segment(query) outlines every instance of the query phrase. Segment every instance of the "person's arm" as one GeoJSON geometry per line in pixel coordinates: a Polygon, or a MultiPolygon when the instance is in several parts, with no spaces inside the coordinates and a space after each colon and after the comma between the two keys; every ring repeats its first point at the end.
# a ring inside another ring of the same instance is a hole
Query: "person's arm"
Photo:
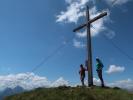
{"type": "Polygon", "coordinates": [[[99,62],[100,67],[102,67],[103,69],[104,66],[101,60],[99,62]]]}
{"type": "Polygon", "coordinates": [[[86,70],[84,71],[88,71],[88,67],[84,68],[86,70]]]}
{"type": "Polygon", "coordinates": [[[103,63],[101,62],[102,69],[104,67],[103,63]]]}
{"type": "Polygon", "coordinates": [[[79,75],[81,72],[82,71],[79,71],[79,75]]]}

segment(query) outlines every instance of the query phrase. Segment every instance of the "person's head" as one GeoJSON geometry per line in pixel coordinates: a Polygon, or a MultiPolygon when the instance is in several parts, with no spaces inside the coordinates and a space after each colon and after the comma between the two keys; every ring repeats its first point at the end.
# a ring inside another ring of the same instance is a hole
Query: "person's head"
{"type": "Polygon", "coordinates": [[[100,62],[100,60],[97,56],[96,58],[96,61],[99,62],[100,62]]]}
{"type": "Polygon", "coordinates": [[[81,63],[80,68],[83,68],[83,64],[82,65],[81,63]]]}

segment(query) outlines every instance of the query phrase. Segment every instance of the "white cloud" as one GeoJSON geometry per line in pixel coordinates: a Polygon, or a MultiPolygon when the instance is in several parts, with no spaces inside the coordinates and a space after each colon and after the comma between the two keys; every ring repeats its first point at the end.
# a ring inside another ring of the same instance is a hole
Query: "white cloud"
{"type": "Polygon", "coordinates": [[[133,80],[129,78],[125,80],[123,80],[117,81],[113,83],[108,83],[108,86],[113,87],[119,87],[124,89],[131,90],[133,91],[133,80]]]}
{"type": "Polygon", "coordinates": [[[13,88],[19,85],[20,86],[24,88],[25,89],[32,89],[40,87],[56,87],[62,85],[68,85],[68,82],[62,78],[62,77],[58,79],[54,82],[49,81],[46,77],[42,77],[34,74],[35,73],[21,73],[17,74],[11,74],[3,76],[0,76],[0,83],[1,81],[0,86],[0,90],[4,90],[2,89],[9,87],[9,88],[13,88]]]}
{"type": "Polygon", "coordinates": [[[115,37],[115,35],[116,35],[114,31],[108,30],[109,31],[105,34],[109,39],[113,39],[111,38],[115,37]]]}
{"type": "Polygon", "coordinates": [[[77,32],[76,34],[78,38],[83,38],[87,36],[87,31],[86,30],[82,32],[77,32]]]}
{"type": "Polygon", "coordinates": [[[81,16],[82,17],[84,15],[84,11],[83,13],[82,11],[85,6],[85,4],[90,0],[66,0],[66,4],[67,3],[70,5],[68,6],[66,11],[61,11],[60,15],[57,15],[57,19],[56,22],[64,22],[71,23],[72,22],[77,23],[77,22],[81,16]]]}
{"type": "MultiPolygon", "coordinates": [[[[68,3],[68,6],[66,11],[63,11],[58,15],[57,16],[56,22],[71,23],[77,23],[81,17],[85,16],[85,11],[84,11],[87,3],[92,1],[94,0],[66,0],[66,3],[68,3]]],[[[109,22],[110,19],[106,16],[106,17],[100,19],[92,23],[93,28],[91,28],[91,36],[96,36],[100,33],[106,29],[108,29],[105,26],[105,22],[109,22]]],[[[99,13],[96,7],[96,5],[93,6],[95,7],[90,8],[90,17],[91,19],[95,17],[100,14],[100,11],[99,13]]],[[[86,30],[82,32],[77,32],[77,36],[80,37],[86,37],[86,30]]],[[[108,13],[109,16],[109,10],[106,10],[108,13]]],[[[94,2],[93,3],[94,5],[94,2]]]]}
{"type": "MultiPolygon", "coordinates": [[[[65,0],[67,4],[68,4],[67,9],[66,11],[61,11],[59,15],[55,16],[57,17],[56,22],[69,23],[77,23],[81,17],[85,16],[85,8],[87,3],[90,2],[88,3],[92,2],[94,6],[91,8],[90,9],[90,19],[94,18],[95,17],[101,13],[101,12],[98,11],[94,2],[94,0],[65,0]]],[[[107,16],[96,21],[91,24],[91,36],[94,37],[101,33],[102,32],[106,30],[108,30],[106,26],[105,25],[106,22],[110,22],[110,18],[109,17],[110,13],[109,10],[106,10],[107,13],[108,11],[108,16],[107,16]]],[[[81,48],[85,47],[85,44],[80,41],[78,41],[74,39],[73,43],[74,47],[79,48],[81,48]]],[[[76,33],[76,36],[79,38],[83,38],[87,36],[86,28],[84,31],[80,31],[76,33]]],[[[108,35],[111,40],[115,35],[114,36],[115,32],[111,31],[110,30],[107,34],[107,37],[108,35]]],[[[85,23],[84,21],[83,23],[85,23]]]]}
{"type": "MultiPolygon", "coordinates": [[[[49,81],[46,77],[39,76],[34,74],[35,73],[22,73],[18,74],[13,74],[2,76],[0,76],[0,90],[4,90],[2,89],[9,87],[9,88],[13,88],[19,85],[20,86],[24,88],[25,89],[32,89],[40,87],[56,87],[64,85],[71,85],[66,79],[65,81],[63,77],[61,77],[59,78],[53,82],[49,81]]],[[[113,87],[118,87],[129,90],[133,90],[133,80],[129,78],[129,79],[122,80],[113,82],[114,83],[109,83],[105,82],[106,86],[113,87]]],[[[101,84],[100,80],[96,78],[93,78],[94,85],[100,86],[101,84]]],[[[87,79],[85,82],[86,86],[87,84],[87,79]]]]}
{"type": "Polygon", "coordinates": [[[67,4],[68,2],[69,4],[74,0],[65,0],[67,4]]]}
{"type": "MultiPolygon", "coordinates": [[[[94,3],[92,4],[93,6],[94,7],[90,8],[90,17],[93,18],[97,15],[100,14],[97,9],[96,4],[94,0],[65,0],[65,2],[69,5],[66,7],[66,11],[61,11],[59,15],[56,16],[57,20],[56,18],[56,22],[71,23],[77,23],[81,17],[85,16],[85,10],[84,12],[87,3],[94,3]]],[[[109,30],[105,25],[106,22],[110,22],[110,21],[109,17],[104,17],[106,18],[102,18],[92,23],[93,28],[92,26],[91,31],[91,36],[96,36],[102,32],[106,30],[109,30]]],[[[103,0],[106,2],[110,5],[122,5],[132,0],[103,0]]],[[[81,38],[84,37],[86,37],[86,30],[82,32],[77,32],[77,36],[81,38]]],[[[115,35],[115,31],[114,33],[111,29],[108,33],[107,31],[107,35],[111,40],[115,35]]],[[[108,15],[110,15],[109,9],[108,11],[107,9],[108,15]]]]}
{"type": "Polygon", "coordinates": [[[77,48],[84,48],[86,45],[82,42],[75,39],[73,41],[73,46],[77,48]]]}
{"type": "Polygon", "coordinates": [[[114,65],[110,65],[108,70],[105,72],[109,74],[121,72],[125,71],[125,67],[118,66],[114,65]]]}
{"type": "Polygon", "coordinates": [[[116,5],[121,5],[125,4],[130,1],[132,0],[105,0],[108,4],[112,6],[113,4],[113,6],[116,5]]]}
{"type": "Polygon", "coordinates": [[[60,78],[56,80],[56,81],[51,84],[52,87],[56,87],[66,85],[68,86],[69,85],[68,81],[64,80],[63,77],[60,77],[60,78]]]}
{"type": "MultiPolygon", "coordinates": [[[[93,80],[93,84],[97,86],[100,86],[101,84],[101,83],[100,79],[98,79],[94,77],[93,80]]],[[[85,84],[87,87],[88,83],[88,80],[85,80],[85,84]]]]}
{"type": "MultiPolygon", "coordinates": [[[[107,8],[106,10],[101,11],[103,12],[107,12],[108,15],[107,16],[100,19],[99,19],[91,24],[91,35],[92,37],[96,36],[102,32],[108,30],[109,30],[105,25],[105,23],[108,23],[106,22],[110,23],[111,21],[109,15],[110,17],[110,12],[107,8]]],[[[90,15],[91,19],[99,15],[101,12],[98,12],[97,8],[96,7],[95,5],[90,11],[90,13],[91,17],[90,15]]],[[[114,32],[110,30],[109,32],[114,32]]]]}
{"type": "Polygon", "coordinates": [[[94,78],[93,79],[94,85],[100,86],[101,84],[101,83],[100,79],[94,78]]]}
{"type": "MultiPolygon", "coordinates": [[[[107,16],[104,18],[102,18],[96,21],[91,24],[91,35],[92,37],[96,36],[101,33],[101,32],[106,30],[108,28],[105,27],[105,23],[108,21],[110,21],[109,17],[110,13],[109,10],[105,10],[107,13],[108,11],[108,18],[107,16]]],[[[102,12],[98,12],[95,6],[94,7],[90,9],[90,16],[91,14],[90,19],[91,19],[95,17],[101,13],[102,12]]],[[[87,36],[86,32],[88,32],[86,30],[82,32],[77,32],[76,36],[77,35],[79,37],[86,37],[87,36]]],[[[112,30],[112,32],[113,32],[113,31],[112,30]]]]}
{"type": "MultiPolygon", "coordinates": [[[[124,89],[130,90],[133,91],[133,80],[129,78],[128,79],[116,81],[111,83],[109,83],[105,81],[105,86],[114,87],[118,87],[124,89]]],[[[101,81],[99,79],[95,78],[93,78],[94,85],[100,86],[101,85],[101,81]]],[[[87,82],[86,80],[86,84],[87,86],[87,82]]]]}
{"type": "MultiPolygon", "coordinates": [[[[111,83],[109,83],[105,81],[105,86],[113,87],[117,87],[128,90],[133,91],[133,80],[129,78],[128,79],[116,81],[111,83]]],[[[93,77],[93,81],[94,85],[99,86],[101,86],[101,82],[100,79],[94,78],[93,77]]],[[[85,82],[86,86],[88,83],[87,79],[85,82]]]]}

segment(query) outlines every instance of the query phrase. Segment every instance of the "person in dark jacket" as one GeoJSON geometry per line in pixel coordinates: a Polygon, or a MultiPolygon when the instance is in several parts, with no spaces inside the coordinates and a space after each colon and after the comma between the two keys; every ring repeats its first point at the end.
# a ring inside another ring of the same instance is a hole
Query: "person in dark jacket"
{"type": "Polygon", "coordinates": [[[87,69],[83,67],[82,63],[80,66],[79,75],[80,73],[80,79],[83,87],[84,85],[85,87],[84,83],[85,75],[85,71],[87,71],[87,69]]]}
{"type": "Polygon", "coordinates": [[[101,82],[101,86],[104,87],[104,81],[102,75],[102,70],[104,66],[100,59],[98,58],[96,58],[96,68],[97,66],[96,70],[99,78],[101,82]]]}

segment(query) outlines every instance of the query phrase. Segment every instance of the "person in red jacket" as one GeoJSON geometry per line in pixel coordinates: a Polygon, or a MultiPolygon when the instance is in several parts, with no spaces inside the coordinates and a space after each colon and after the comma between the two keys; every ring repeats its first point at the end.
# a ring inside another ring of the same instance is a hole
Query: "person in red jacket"
{"type": "Polygon", "coordinates": [[[85,71],[88,71],[86,68],[85,69],[81,63],[79,72],[80,76],[80,79],[83,87],[84,85],[85,87],[84,83],[85,75],[85,71]]]}

